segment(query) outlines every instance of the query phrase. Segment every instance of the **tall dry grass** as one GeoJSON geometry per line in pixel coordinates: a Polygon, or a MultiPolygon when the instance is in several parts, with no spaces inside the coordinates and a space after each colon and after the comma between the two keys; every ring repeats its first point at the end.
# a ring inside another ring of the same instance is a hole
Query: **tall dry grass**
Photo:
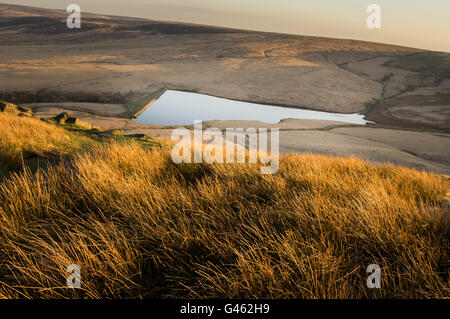
{"type": "Polygon", "coordinates": [[[88,144],[94,144],[89,138],[74,134],[54,125],[50,125],[32,117],[19,117],[13,114],[5,113],[0,112],[0,177],[4,175],[10,170],[14,170],[23,166],[24,159],[35,158],[39,157],[42,159],[67,154],[79,149],[88,144]]]}
{"type": "Polygon", "coordinates": [[[0,151],[3,153],[21,151],[34,152],[40,154],[47,152],[59,151],[63,150],[68,151],[81,148],[83,140],[80,137],[54,125],[50,125],[38,119],[30,117],[19,117],[13,114],[5,113],[0,112],[0,151]]]}
{"type": "Polygon", "coordinates": [[[261,175],[257,165],[245,164],[173,164],[168,150],[145,150],[135,144],[123,145],[114,143],[95,147],[45,171],[41,170],[35,174],[29,171],[14,175],[0,184],[0,298],[64,298],[68,297],[109,298],[137,297],[268,298],[444,298],[450,297],[448,260],[449,244],[449,214],[440,205],[448,189],[447,180],[434,175],[391,165],[375,166],[355,158],[343,158],[314,155],[291,155],[281,157],[279,172],[274,175],[261,175]],[[76,263],[82,268],[82,289],[65,288],[66,266],[76,263]],[[366,287],[366,266],[376,263],[382,268],[382,288],[371,290],[366,287]]]}

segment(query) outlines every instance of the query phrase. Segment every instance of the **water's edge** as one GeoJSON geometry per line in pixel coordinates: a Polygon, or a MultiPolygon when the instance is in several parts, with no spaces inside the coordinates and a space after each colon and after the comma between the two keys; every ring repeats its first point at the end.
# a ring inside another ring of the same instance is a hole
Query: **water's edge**
{"type": "Polygon", "coordinates": [[[284,119],[292,118],[296,119],[336,121],[360,125],[364,125],[371,122],[364,119],[365,115],[355,113],[351,114],[327,112],[289,106],[284,106],[261,103],[257,103],[233,100],[195,92],[183,91],[162,88],[151,94],[150,99],[142,108],[135,113],[135,122],[145,124],[170,125],[187,125],[192,124],[194,119],[206,121],[217,120],[230,120],[259,121],[269,123],[278,123],[284,119]]]}

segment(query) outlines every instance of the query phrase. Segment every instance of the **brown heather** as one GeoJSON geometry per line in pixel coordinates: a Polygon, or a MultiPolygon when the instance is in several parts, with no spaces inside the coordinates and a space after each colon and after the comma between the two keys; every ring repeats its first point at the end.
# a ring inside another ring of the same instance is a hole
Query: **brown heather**
{"type": "Polygon", "coordinates": [[[36,173],[26,168],[3,179],[0,185],[0,298],[152,298],[156,297],[251,298],[449,298],[449,214],[442,201],[448,190],[447,179],[435,175],[392,165],[373,165],[359,159],[314,155],[281,156],[279,173],[261,176],[257,164],[173,164],[169,150],[146,150],[137,144],[108,143],[80,151],[79,139],[71,137],[71,133],[36,120],[0,115],[0,149],[5,157],[18,150],[71,152],[71,156],[36,173]],[[369,264],[379,264],[382,270],[382,288],[371,290],[366,287],[366,269],[369,264]],[[66,288],[66,267],[71,264],[79,264],[82,272],[82,289],[66,288]]]}

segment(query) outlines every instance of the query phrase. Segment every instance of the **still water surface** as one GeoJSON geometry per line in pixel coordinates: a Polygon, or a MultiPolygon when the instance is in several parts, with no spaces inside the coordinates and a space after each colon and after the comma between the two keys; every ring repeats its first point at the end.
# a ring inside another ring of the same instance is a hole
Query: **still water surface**
{"type": "Polygon", "coordinates": [[[204,121],[213,120],[255,120],[270,123],[278,123],[280,120],[290,118],[338,121],[363,125],[367,123],[363,115],[357,114],[345,114],[306,110],[258,104],[238,101],[221,98],[195,93],[171,90],[168,90],[135,120],[137,123],[167,125],[192,125],[196,119],[204,121]]]}

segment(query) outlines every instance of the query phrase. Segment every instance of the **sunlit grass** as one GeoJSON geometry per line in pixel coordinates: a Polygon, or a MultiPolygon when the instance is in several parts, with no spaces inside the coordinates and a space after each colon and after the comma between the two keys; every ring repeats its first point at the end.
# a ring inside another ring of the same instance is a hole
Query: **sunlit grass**
{"type": "MultiPolygon", "coordinates": [[[[17,172],[0,184],[0,298],[64,298],[73,297],[106,298],[195,297],[210,298],[441,298],[450,296],[448,258],[449,234],[448,213],[440,205],[448,189],[447,180],[435,175],[390,165],[373,165],[359,159],[309,155],[281,156],[278,174],[261,176],[258,164],[173,164],[168,149],[147,150],[135,143],[127,144],[114,142],[91,146],[87,151],[76,153],[46,170],[17,172]],[[376,263],[382,268],[382,289],[369,290],[366,286],[366,266],[376,263]],[[79,264],[82,271],[82,289],[66,289],[66,267],[71,264],[79,264]]],[[[36,148],[71,142],[65,138],[67,131],[47,131],[56,140],[26,142],[36,148]]]]}

